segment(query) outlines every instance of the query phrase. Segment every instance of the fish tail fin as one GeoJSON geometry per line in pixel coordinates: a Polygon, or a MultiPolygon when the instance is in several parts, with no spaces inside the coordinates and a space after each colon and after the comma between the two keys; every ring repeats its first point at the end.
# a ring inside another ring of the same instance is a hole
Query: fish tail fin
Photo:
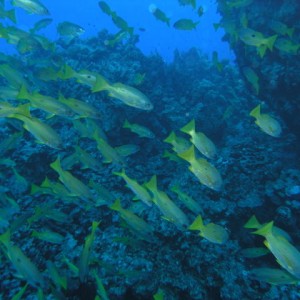
{"type": "Polygon", "coordinates": [[[92,88],[92,92],[97,92],[105,90],[108,90],[110,86],[106,79],[101,75],[99,73],[96,77],[96,81],[92,88]]]}
{"type": "Polygon", "coordinates": [[[274,44],[278,36],[277,34],[275,35],[274,35],[268,38],[267,41],[267,45],[268,49],[272,51],[273,49],[274,44]]]}
{"type": "Polygon", "coordinates": [[[261,227],[261,225],[257,219],[255,215],[254,215],[245,223],[246,224],[242,227],[252,229],[257,229],[261,227]]]}
{"type": "Polygon", "coordinates": [[[123,128],[130,128],[130,124],[131,125],[126,118],[125,121],[123,125],[123,128]]]}
{"type": "Polygon", "coordinates": [[[191,163],[191,162],[195,160],[195,148],[193,144],[190,148],[183,152],[178,154],[177,155],[181,158],[191,163]]]}
{"type": "Polygon", "coordinates": [[[9,10],[6,12],[7,19],[8,17],[12,22],[16,24],[16,19],[15,10],[13,9],[9,10]]]}
{"type": "Polygon", "coordinates": [[[267,46],[265,45],[261,45],[257,47],[257,51],[260,57],[263,58],[266,52],[267,48],[267,46]]]}
{"type": "Polygon", "coordinates": [[[24,99],[29,100],[31,99],[31,95],[24,84],[23,83],[18,93],[16,98],[19,99],[24,99]]]}
{"type": "Polygon", "coordinates": [[[213,26],[216,32],[220,27],[220,24],[218,23],[213,23],[213,26]]]}
{"type": "Polygon", "coordinates": [[[40,193],[40,187],[38,185],[34,184],[31,185],[30,195],[34,195],[35,194],[40,193]]]}
{"type": "Polygon", "coordinates": [[[157,176],[155,175],[153,175],[151,179],[149,179],[151,180],[145,183],[146,188],[152,192],[157,191],[157,176]]]}
{"type": "Polygon", "coordinates": [[[95,232],[101,222],[102,221],[93,221],[92,224],[92,234],[95,232]]]}
{"type": "Polygon", "coordinates": [[[76,73],[76,71],[69,66],[70,65],[64,64],[57,73],[57,77],[63,80],[65,80],[75,77],[76,73]]]}
{"type": "Polygon", "coordinates": [[[172,131],[167,138],[164,139],[164,142],[172,144],[176,139],[176,133],[175,135],[174,131],[172,131]]]}
{"type": "Polygon", "coordinates": [[[190,121],[190,122],[180,129],[180,131],[182,131],[183,132],[191,135],[191,133],[195,132],[195,121],[194,119],[190,121]]]}
{"type": "Polygon", "coordinates": [[[24,116],[30,118],[31,118],[30,111],[30,104],[28,103],[21,105],[17,107],[16,107],[15,111],[11,114],[6,117],[13,118],[15,118],[20,120],[23,121],[24,121],[24,116]]]}
{"type": "Polygon", "coordinates": [[[52,163],[51,162],[50,167],[56,171],[58,173],[59,173],[63,170],[62,169],[60,161],[60,157],[58,156],[56,160],[52,163]]]}
{"type": "Polygon", "coordinates": [[[260,104],[258,105],[252,110],[251,109],[250,116],[251,116],[257,119],[260,115],[261,114],[260,111],[261,106],[260,104]]]}
{"type": "Polygon", "coordinates": [[[121,172],[113,172],[113,174],[118,176],[122,177],[126,176],[125,169],[123,168],[121,172]]]}
{"type": "Polygon", "coordinates": [[[198,215],[194,221],[188,228],[190,230],[196,230],[201,231],[204,226],[202,217],[200,216],[202,215],[198,215]]]}
{"type": "Polygon", "coordinates": [[[265,236],[270,233],[271,233],[273,228],[273,224],[274,222],[272,221],[263,226],[259,229],[257,231],[251,232],[254,234],[265,236]]]}
{"type": "Polygon", "coordinates": [[[110,209],[117,211],[120,211],[122,208],[120,199],[117,199],[110,207],[110,209]]]}
{"type": "Polygon", "coordinates": [[[48,177],[45,177],[44,181],[41,183],[41,187],[48,188],[52,187],[51,186],[50,179],[49,181],[48,177]]]}

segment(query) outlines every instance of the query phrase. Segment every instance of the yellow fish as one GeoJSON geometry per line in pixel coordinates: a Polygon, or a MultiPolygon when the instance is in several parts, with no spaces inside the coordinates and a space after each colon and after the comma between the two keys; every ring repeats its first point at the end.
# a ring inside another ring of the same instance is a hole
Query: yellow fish
{"type": "Polygon", "coordinates": [[[198,159],[196,159],[195,154],[195,149],[193,144],[188,150],[182,153],[181,153],[177,155],[190,163],[189,170],[198,178],[201,183],[212,189],[216,191],[220,191],[222,187],[223,183],[221,176],[217,169],[206,160],[202,158],[198,159]]]}
{"type": "Polygon", "coordinates": [[[155,136],[153,132],[149,129],[148,128],[138,124],[134,123],[129,123],[128,119],[127,121],[126,119],[123,125],[123,128],[127,128],[134,133],[135,133],[141,137],[150,138],[154,138],[155,136]]]}
{"type": "Polygon", "coordinates": [[[36,0],[12,0],[12,5],[16,7],[19,7],[23,9],[32,14],[43,15],[48,15],[50,14],[48,10],[40,1],[36,0]]]}
{"type": "Polygon", "coordinates": [[[115,83],[111,85],[108,83],[104,77],[98,74],[96,82],[92,88],[92,92],[97,92],[105,90],[109,92],[109,96],[120,100],[127,105],[133,107],[148,111],[153,109],[153,105],[150,101],[147,96],[135,88],[121,83],[115,83]]]}
{"type": "Polygon", "coordinates": [[[239,32],[239,37],[246,45],[255,46],[261,58],[265,55],[266,49],[273,50],[273,46],[278,36],[277,34],[269,37],[265,37],[262,33],[256,31],[250,28],[242,28],[239,32]]]}
{"type": "Polygon", "coordinates": [[[39,142],[55,149],[61,149],[62,147],[62,141],[59,135],[48,125],[44,123],[38,119],[30,116],[29,110],[21,112],[25,114],[14,113],[7,116],[7,117],[11,118],[15,118],[20,120],[23,121],[23,127],[33,135],[38,141],[39,142]]]}
{"type": "Polygon", "coordinates": [[[261,114],[261,107],[262,106],[258,105],[250,112],[250,116],[254,117],[256,119],[255,124],[259,126],[261,130],[269,135],[274,137],[278,137],[281,135],[282,129],[280,123],[268,114],[261,114]]]}
{"type": "Polygon", "coordinates": [[[278,263],[287,271],[298,279],[300,279],[300,252],[288,241],[284,237],[279,235],[275,236],[273,232],[273,222],[270,222],[258,230],[252,233],[264,236],[266,240],[265,244],[275,257],[278,263]]]}
{"type": "Polygon", "coordinates": [[[280,269],[270,268],[257,268],[250,270],[248,273],[250,278],[253,279],[260,281],[266,282],[273,285],[286,284],[295,284],[299,283],[299,279],[296,278],[289,273],[284,270],[280,269]]]}
{"type": "Polygon", "coordinates": [[[191,120],[188,124],[181,128],[181,131],[190,135],[191,136],[190,140],[201,153],[205,156],[211,159],[213,159],[216,155],[216,148],[214,144],[204,133],[195,131],[195,120],[191,120]]]}
{"type": "Polygon", "coordinates": [[[152,226],[145,222],[143,219],[136,215],[134,213],[127,209],[122,208],[120,200],[118,199],[109,207],[113,210],[118,211],[122,219],[127,223],[130,228],[140,236],[146,240],[152,241],[150,240],[153,239],[154,228],[153,230],[152,226]]]}
{"type": "Polygon", "coordinates": [[[200,231],[199,235],[203,237],[212,243],[221,244],[225,243],[228,239],[228,234],[226,230],[222,226],[212,223],[205,225],[204,224],[201,216],[199,215],[189,227],[188,229],[191,230],[196,230],[200,231]]]}
{"type": "Polygon", "coordinates": [[[10,232],[9,230],[0,236],[0,240],[4,245],[6,249],[5,251],[9,259],[20,276],[24,278],[28,283],[35,287],[43,287],[45,283],[42,275],[37,268],[27,256],[23,252],[20,248],[12,244],[10,240],[10,232]]]}
{"type": "Polygon", "coordinates": [[[119,176],[123,178],[127,184],[127,187],[131,189],[134,194],[135,194],[137,198],[144,202],[146,205],[150,206],[152,205],[152,201],[151,197],[146,188],[145,188],[136,181],[127,176],[124,169],[122,169],[122,172],[115,172],[112,174],[119,176]]]}
{"type": "Polygon", "coordinates": [[[157,180],[155,175],[154,175],[149,182],[144,185],[150,190],[153,195],[153,201],[157,206],[161,212],[164,216],[163,218],[173,223],[180,229],[184,228],[188,225],[188,221],[187,217],[184,213],[168,196],[165,192],[158,190],[157,185],[157,180]]]}
{"type": "Polygon", "coordinates": [[[50,167],[56,171],[59,175],[59,179],[72,194],[79,197],[84,200],[93,200],[94,198],[93,194],[91,192],[87,186],[77,178],[73,176],[70,172],[63,170],[60,163],[60,159],[58,156],[57,158],[54,162],[50,164],[50,167]]]}
{"type": "Polygon", "coordinates": [[[93,137],[97,143],[97,148],[101,153],[104,159],[103,160],[104,163],[111,163],[113,162],[119,164],[123,164],[123,160],[122,158],[116,150],[111,146],[102,138],[100,136],[97,131],[95,131],[93,137]]]}
{"type": "Polygon", "coordinates": [[[79,267],[79,272],[80,282],[86,282],[88,278],[87,279],[89,268],[89,262],[92,249],[92,244],[94,243],[95,237],[95,233],[100,223],[100,222],[93,221],[92,224],[92,229],[90,234],[86,237],[83,249],[80,256],[78,269],[79,267]]]}
{"type": "Polygon", "coordinates": [[[260,87],[259,84],[259,78],[258,76],[252,68],[248,67],[244,67],[242,70],[244,75],[249,83],[251,84],[257,95],[259,92],[260,87]]]}
{"type": "Polygon", "coordinates": [[[181,137],[177,136],[176,135],[173,130],[165,140],[164,138],[164,142],[171,144],[173,147],[172,149],[178,154],[183,152],[187,150],[191,145],[187,140],[181,137]]]}

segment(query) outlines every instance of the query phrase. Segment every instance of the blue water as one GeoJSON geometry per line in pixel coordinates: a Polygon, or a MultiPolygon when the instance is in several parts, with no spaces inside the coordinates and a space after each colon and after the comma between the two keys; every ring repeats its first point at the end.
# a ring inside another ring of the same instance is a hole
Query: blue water
{"type": "MultiPolygon", "coordinates": [[[[156,53],[160,54],[166,62],[170,62],[173,58],[174,50],[186,51],[192,47],[198,48],[205,54],[210,56],[213,51],[219,51],[219,59],[225,59],[234,60],[234,54],[226,42],[222,42],[221,38],[224,34],[224,30],[221,27],[217,32],[213,27],[213,23],[218,23],[220,19],[220,15],[216,12],[216,4],[214,0],[209,0],[201,1],[201,5],[204,9],[204,16],[198,17],[197,12],[190,6],[180,6],[176,0],[159,1],[155,2],[142,0],[124,1],[122,0],[106,1],[114,11],[128,22],[129,26],[135,27],[135,33],[139,35],[139,41],[138,46],[145,54],[156,53]],[[188,31],[180,31],[173,28],[172,25],[176,20],[182,18],[190,18],[200,22],[196,30],[188,31]],[[150,13],[149,8],[150,4],[154,4],[166,13],[167,16],[171,18],[171,25],[170,27],[158,20],[150,13]],[[139,28],[145,28],[143,32],[139,31],[139,28]]],[[[54,22],[47,28],[42,30],[41,33],[53,40],[58,38],[56,27],[58,23],[65,21],[73,22],[83,27],[86,31],[81,38],[87,38],[96,35],[99,30],[106,29],[112,34],[116,34],[119,30],[113,23],[110,18],[101,11],[98,5],[98,1],[87,1],[83,3],[80,1],[55,1],[47,0],[43,2],[50,12],[54,22]]],[[[18,25],[21,29],[28,30],[43,17],[34,15],[30,15],[17,7],[16,12],[18,25]]],[[[11,51],[13,48],[8,46],[1,40],[0,46],[7,48],[11,51]]],[[[7,9],[11,7],[8,0],[7,9]]]]}

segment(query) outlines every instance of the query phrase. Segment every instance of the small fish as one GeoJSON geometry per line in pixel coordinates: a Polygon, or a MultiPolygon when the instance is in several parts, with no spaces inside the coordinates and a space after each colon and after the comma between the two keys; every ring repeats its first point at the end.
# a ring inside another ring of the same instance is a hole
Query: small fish
{"type": "Polygon", "coordinates": [[[152,199],[149,193],[146,188],[145,188],[136,181],[127,176],[126,172],[125,174],[125,168],[124,170],[123,168],[121,172],[115,172],[112,174],[119,176],[123,178],[127,184],[127,187],[132,190],[132,191],[136,196],[139,199],[144,202],[147,206],[151,206],[152,204],[152,199]]]}
{"type": "Polygon", "coordinates": [[[0,242],[2,242],[5,248],[5,252],[7,256],[20,276],[26,280],[29,284],[35,287],[43,287],[45,283],[42,275],[37,268],[27,256],[23,252],[18,246],[12,244],[10,240],[10,232],[9,230],[0,236],[0,242]]]}
{"type": "Polygon", "coordinates": [[[257,268],[253,269],[248,272],[249,278],[260,281],[269,283],[270,284],[274,285],[295,284],[299,283],[299,279],[296,278],[289,273],[284,270],[280,269],[270,268],[257,268]]]}
{"type": "Polygon", "coordinates": [[[47,27],[52,23],[53,19],[49,18],[44,18],[46,19],[43,19],[35,23],[32,29],[30,29],[30,33],[34,34],[35,33],[40,30],[47,27]]]}
{"type": "Polygon", "coordinates": [[[39,232],[34,230],[31,235],[33,237],[35,237],[41,240],[47,241],[47,242],[56,244],[60,244],[63,242],[64,238],[63,236],[55,232],[51,231],[41,231],[39,232]]]}
{"type": "Polygon", "coordinates": [[[255,46],[261,58],[265,55],[266,49],[268,49],[272,52],[274,44],[278,36],[277,34],[269,37],[265,37],[262,33],[256,31],[250,28],[242,28],[239,32],[239,37],[246,45],[255,46]]]}
{"type": "Polygon", "coordinates": [[[53,116],[56,115],[68,118],[74,117],[75,113],[66,105],[51,97],[40,94],[38,92],[30,93],[24,85],[22,85],[16,98],[17,99],[25,99],[30,101],[31,107],[37,108],[43,110],[49,114],[48,118],[53,116]]]}
{"type": "Polygon", "coordinates": [[[91,200],[95,199],[89,188],[82,182],[77,178],[74,176],[69,172],[62,169],[59,156],[54,162],[50,164],[50,167],[58,173],[59,177],[59,179],[64,185],[72,194],[77,196],[86,201],[87,200],[91,200]]]}
{"type": "Polygon", "coordinates": [[[101,163],[90,154],[78,146],[75,146],[75,152],[76,156],[81,164],[82,164],[84,169],[89,168],[95,171],[99,171],[100,168],[101,170],[101,163]]]}
{"type": "Polygon", "coordinates": [[[153,194],[153,201],[159,209],[163,215],[163,218],[168,221],[173,223],[180,229],[186,228],[188,224],[188,219],[184,212],[171,200],[165,192],[158,190],[157,185],[157,179],[155,175],[150,179],[149,183],[148,181],[145,185],[149,191],[153,194]]]}
{"type": "Polygon", "coordinates": [[[252,68],[248,67],[244,67],[242,70],[243,73],[249,83],[250,83],[254,90],[256,94],[259,94],[260,88],[259,82],[259,78],[258,76],[252,68]]]}
{"type": "Polygon", "coordinates": [[[138,90],[134,88],[124,84],[120,83],[115,83],[110,85],[103,76],[99,75],[98,74],[96,82],[92,89],[92,92],[97,92],[105,90],[109,92],[108,96],[115,98],[120,100],[127,105],[133,107],[148,111],[153,109],[153,105],[148,98],[148,97],[138,90]]]}
{"type": "Polygon", "coordinates": [[[98,4],[100,8],[102,11],[103,12],[108,15],[111,16],[114,14],[114,13],[106,2],[102,1],[99,1],[98,4]]]}
{"type": "Polygon", "coordinates": [[[4,19],[6,18],[10,19],[13,23],[16,23],[16,20],[15,11],[16,10],[12,9],[6,11],[3,6],[2,8],[0,5],[0,19],[4,19]]]}
{"type": "Polygon", "coordinates": [[[194,213],[197,214],[198,214],[202,213],[202,209],[200,205],[193,199],[188,195],[180,190],[179,186],[173,186],[171,189],[171,191],[175,192],[178,196],[179,200],[190,210],[194,213]]]}
{"type": "Polygon", "coordinates": [[[95,131],[93,135],[93,137],[97,144],[97,148],[101,153],[103,157],[103,162],[106,163],[110,163],[123,164],[123,160],[121,156],[119,154],[113,147],[108,144],[109,143],[102,138],[101,138],[97,131],[95,131]]]}
{"type": "Polygon", "coordinates": [[[48,15],[50,14],[48,10],[40,1],[36,0],[12,0],[12,2],[11,2],[13,6],[22,8],[23,9],[32,14],[43,15],[48,15]]]}
{"type": "Polygon", "coordinates": [[[268,114],[261,114],[261,106],[260,104],[254,108],[250,113],[250,116],[254,117],[256,119],[255,124],[260,127],[261,130],[267,134],[274,137],[278,137],[281,135],[282,129],[280,123],[268,114]]]}
{"type": "Polygon", "coordinates": [[[189,19],[178,19],[173,25],[174,28],[180,30],[191,30],[196,29],[196,28],[199,23],[200,22],[194,22],[193,20],[189,19]]]}
{"type": "Polygon", "coordinates": [[[170,26],[170,18],[168,17],[167,16],[163,11],[158,8],[157,8],[155,4],[151,4],[149,7],[150,14],[151,13],[152,13],[156,19],[161,21],[165,23],[169,26],[170,26]]]}
{"type": "MultiPolygon", "coordinates": [[[[250,229],[254,229],[258,230],[259,229],[266,225],[268,223],[265,223],[261,224],[257,219],[255,215],[253,215],[246,223],[244,226],[244,228],[250,229]]],[[[292,239],[290,235],[285,231],[282,229],[274,225],[272,229],[274,235],[277,236],[282,236],[290,242],[292,241],[292,239]]]]}
{"type": "Polygon", "coordinates": [[[20,120],[23,121],[23,127],[33,135],[38,141],[39,142],[48,146],[55,149],[61,149],[62,147],[62,141],[60,137],[57,132],[48,125],[44,123],[38,119],[30,116],[29,109],[25,109],[22,113],[23,114],[15,113],[8,115],[9,118],[15,118],[20,120]]]}
{"type": "Polygon", "coordinates": [[[10,65],[6,64],[1,64],[0,67],[0,76],[4,77],[8,82],[9,86],[13,88],[18,89],[23,85],[27,87],[28,87],[28,84],[23,75],[23,73],[18,70],[11,67],[10,65]]]}
{"type": "Polygon", "coordinates": [[[73,98],[66,98],[61,94],[59,94],[58,101],[62,103],[67,106],[81,118],[86,118],[101,119],[103,118],[99,110],[90,104],[80,100],[73,98]]]}
{"type": "Polygon", "coordinates": [[[164,142],[171,144],[173,147],[172,149],[178,154],[179,154],[187,150],[191,146],[190,142],[183,138],[178,136],[177,137],[173,130],[165,140],[164,138],[164,142]]]}
{"type": "Polygon", "coordinates": [[[295,28],[293,27],[289,27],[285,24],[277,20],[273,20],[268,23],[269,28],[271,29],[278,34],[282,35],[282,36],[286,35],[291,38],[294,32],[295,28]]]}
{"type": "Polygon", "coordinates": [[[89,266],[90,258],[92,250],[92,246],[94,242],[95,238],[96,229],[97,229],[100,223],[101,222],[92,221],[92,226],[91,233],[86,237],[85,241],[79,260],[79,266],[78,264],[80,282],[86,282],[88,278],[89,266]]]}
{"type": "Polygon", "coordinates": [[[300,252],[288,241],[284,237],[280,236],[275,236],[273,232],[273,221],[268,223],[253,233],[262,236],[266,238],[265,244],[275,257],[277,261],[280,265],[282,267],[287,271],[298,279],[300,279],[300,252]]]}
{"type": "Polygon", "coordinates": [[[127,209],[122,208],[120,200],[118,198],[110,207],[110,209],[117,211],[118,211],[121,217],[128,225],[128,226],[142,238],[150,241],[153,239],[153,235],[154,231],[153,227],[147,223],[141,218],[135,214],[131,211],[127,209]]]}
{"type": "Polygon", "coordinates": [[[74,23],[73,23],[65,21],[60,23],[59,23],[57,27],[57,31],[60,35],[64,37],[68,43],[72,41],[74,38],[78,37],[84,33],[85,31],[82,27],[74,23]]]}
{"type": "Polygon", "coordinates": [[[30,52],[38,51],[42,49],[42,46],[40,42],[33,36],[29,36],[25,38],[21,38],[18,42],[17,46],[17,50],[22,54],[30,52]]]}
{"type": "Polygon", "coordinates": [[[154,133],[149,129],[148,128],[138,124],[134,123],[129,123],[128,119],[127,121],[126,119],[123,125],[123,128],[126,128],[130,129],[131,132],[135,133],[140,137],[151,138],[151,139],[155,137],[154,133]]]}
{"type": "Polygon", "coordinates": [[[280,38],[276,40],[275,45],[274,43],[275,48],[282,52],[286,54],[297,55],[299,52],[300,47],[300,43],[297,43],[297,44],[292,41],[288,39],[282,38],[280,38]]]}
{"type": "Polygon", "coordinates": [[[181,131],[191,136],[190,140],[201,153],[208,158],[212,159],[215,158],[216,154],[216,148],[214,144],[204,133],[195,131],[195,120],[193,119],[186,125],[182,128],[181,127],[181,131]]]}
{"type": "Polygon", "coordinates": [[[107,205],[111,205],[115,200],[115,198],[113,194],[107,189],[103,186],[98,183],[97,183],[92,180],[90,180],[88,185],[94,190],[95,190],[97,194],[95,202],[96,202],[96,206],[107,205]]]}
{"type": "Polygon", "coordinates": [[[198,16],[201,17],[203,16],[204,12],[204,7],[203,6],[199,6],[198,10],[197,11],[198,16]]]}
{"type": "Polygon", "coordinates": [[[184,152],[181,153],[177,155],[190,163],[189,169],[199,180],[202,184],[216,191],[220,191],[222,187],[223,183],[221,176],[217,169],[206,160],[204,158],[196,159],[195,154],[195,149],[193,144],[189,149],[184,152]]]}
{"type": "Polygon", "coordinates": [[[210,223],[206,225],[204,225],[201,215],[199,215],[189,227],[188,229],[191,230],[196,230],[200,231],[199,235],[211,242],[213,243],[220,244],[224,244],[228,239],[228,234],[226,230],[222,226],[212,223],[210,223]]]}
{"type": "Polygon", "coordinates": [[[140,147],[138,145],[132,144],[125,144],[114,148],[119,155],[123,157],[126,157],[136,153],[140,150],[140,147]]]}

